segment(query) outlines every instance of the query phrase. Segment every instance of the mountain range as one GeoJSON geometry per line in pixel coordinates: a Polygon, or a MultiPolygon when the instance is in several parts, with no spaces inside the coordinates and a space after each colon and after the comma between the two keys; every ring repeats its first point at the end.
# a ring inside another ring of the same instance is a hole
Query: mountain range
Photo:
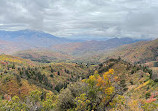
{"type": "Polygon", "coordinates": [[[121,46],[121,45],[133,43],[138,41],[139,40],[135,40],[130,38],[111,38],[113,39],[109,39],[104,41],[98,41],[94,40],[82,42],[70,43],[64,44],[54,45],[56,46],[52,47],[52,50],[54,50],[66,53],[71,54],[75,56],[79,56],[83,55],[82,56],[86,54],[97,53],[97,52],[107,50],[121,46]]]}
{"type": "Polygon", "coordinates": [[[116,57],[120,56],[122,58],[126,60],[130,60],[130,62],[144,62],[152,60],[157,60],[158,52],[157,48],[158,40],[146,40],[127,38],[113,38],[106,40],[89,40],[85,41],[79,40],[72,40],[64,38],[57,37],[45,32],[29,30],[20,30],[18,31],[0,31],[0,53],[10,54],[24,58],[29,59],[36,61],[42,62],[63,61],[83,61],[87,60],[102,61],[110,57],[116,57]]]}
{"type": "Polygon", "coordinates": [[[15,49],[19,50],[23,50],[35,48],[39,48],[43,47],[44,48],[52,46],[57,44],[73,42],[73,40],[66,39],[64,38],[56,37],[48,33],[43,32],[39,31],[27,30],[11,31],[2,31],[1,29],[0,34],[0,44],[4,44],[5,42],[5,47],[3,49],[1,53],[2,53],[4,49],[4,54],[6,50],[7,52],[7,45],[10,49],[11,46],[17,47],[15,49]]]}

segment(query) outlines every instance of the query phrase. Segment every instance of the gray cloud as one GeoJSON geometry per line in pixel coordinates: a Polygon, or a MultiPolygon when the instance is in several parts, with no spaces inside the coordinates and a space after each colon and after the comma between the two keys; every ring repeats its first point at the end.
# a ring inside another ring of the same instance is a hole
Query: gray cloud
{"type": "Polygon", "coordinates": [[[158,0],[15,0],[0,0],[0,30],[16,30],[27,29],[40,30],[48,32],[56,36],[66,37],[88,36],[117,37],[115,36],[122,37],[137,37],[139,38],[144,37],[148,38],[149,37],[157,38],[158,32],[158,0]]]}

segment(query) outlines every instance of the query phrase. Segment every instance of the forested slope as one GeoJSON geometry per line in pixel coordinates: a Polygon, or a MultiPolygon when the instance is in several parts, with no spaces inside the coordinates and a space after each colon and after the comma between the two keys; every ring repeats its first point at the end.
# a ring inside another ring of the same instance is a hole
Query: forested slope
{"type": "Polygon", "coordinates": [[[8,61],[7,57],[15,58],[12,56],[2,55],[6,58],[0,66],[1,70],[0,93],[1,97],[0,102],[0,110],[4,111],[9,109],[14,111],[15,110],[31,110],[29,111],[41,110],[70,111],[70,110],[75,111],[82,110],[86,111],[93,110],[101,111],[110,110],[125,110],[138,111],[142,110],[153,111],[158,108],[157,100],[158,94],[158,85],[157,81],[151,80],[152,72],[148,67],[138,65],[134,65],[120,59],[110,59],[98,65],[89,66],[84,64],[68,63],[57,63],[43,64],[35,63],[30,61],[31,65],[26,65],[22,63],[15,62],[19,60],[28,61],[28,60],[17,58],[13,61],[8,61]]]}

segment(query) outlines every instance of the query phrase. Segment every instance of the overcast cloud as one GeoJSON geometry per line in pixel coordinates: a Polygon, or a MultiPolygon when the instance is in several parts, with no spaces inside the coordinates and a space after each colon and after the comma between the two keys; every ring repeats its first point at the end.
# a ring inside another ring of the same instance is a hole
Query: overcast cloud
{"type": "Polygon", "coordinates": [[[158,0],[0,0],[0,30],[17,30],[28,29],[39,30],[43,31],[48,32],[56,36],[63,37],[70,37],[87,36],[92,37],[90,36],[109,37],[122,37],[145,38],[158,38],[158,0]]]}

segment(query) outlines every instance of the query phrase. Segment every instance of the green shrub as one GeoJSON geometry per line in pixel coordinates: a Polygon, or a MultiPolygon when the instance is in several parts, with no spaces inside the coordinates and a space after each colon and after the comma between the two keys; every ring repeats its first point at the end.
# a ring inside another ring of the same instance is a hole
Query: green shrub
{"type": "Polygon", "coordinates": [[[145,98],[147,99],[152,95],[149,93],[150,92],[146,93],[145,98]]]}

